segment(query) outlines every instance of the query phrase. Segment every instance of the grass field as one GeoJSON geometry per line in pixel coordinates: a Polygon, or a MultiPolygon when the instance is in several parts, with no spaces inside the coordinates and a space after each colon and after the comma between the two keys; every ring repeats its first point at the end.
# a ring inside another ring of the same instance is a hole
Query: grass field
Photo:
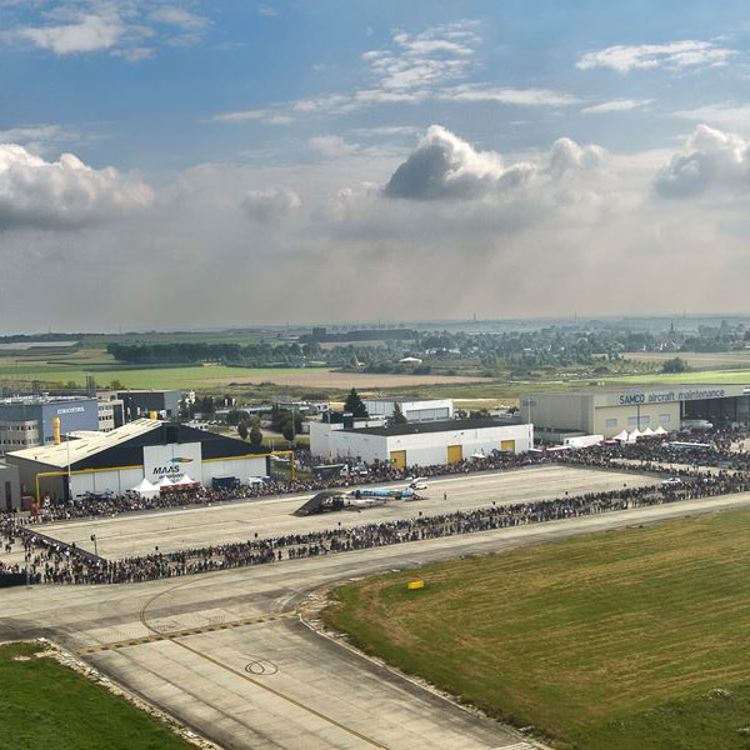
{"type": "Polygon", "coordinates": [[[184,741],[159,721],[81,675],[50,658],[34,658],[32,654],[42,649],[37,644],[22,643],[0,646],[0,684],[2,691],[2,715],[0,719],[0,750],[121,750],[187,750],[196,747],[184,741]]]}
{"type": "Polygon", "coordinates": [[[719,384],[736,385],[750,384],[750,369],[737,369],[735,370],[706,370],[675,374],[648,374],[628,376],[608,379],[608,384],[638,385],[647,384],[719,384]]]}
{"type": "Polygon", "coordinates": [[[750,511],[708,516],[526,548],[502,554],[425,567],[418,574],[428,583],[424,591],[406,592],[405,585],[415,573],[388,574],[349,584],[338,590],[324,617],[333,627],[350,633],[357,644],[403,670],[423,677],[491,714],[522,726],[533,725],[557,747],[581,750],[747,750],[750,746],[750,652],[747,637],[750,614],[750,511]]]}
{"type": "Polygon", "coordinates": [[[686,361],[691,368],[698,369],[734,369],[750,367],[750,349],[741,351],[717,352],[644,352],[626,353],[622,355],[630,361],[660,364],[677,356],[686,361]]]}
{"type": "Polygon", "coordinates": [[[65,384],[72,381],[83,387],[87,375],[92,375],[102,388],[117,379],[127,388],[182,389],[211,389],[217,392],[232,387],[257,386],[272,384],[281,388],[291,388],[343,392],[355,387],[361,390],[401,387],[428,387],[434,384],[460,384],[464,382],[487,381],[487,378],[464,376],[372,374],[336,372],[324,367],[294,368],[248,368],[217,365],[140,368],[124,368],[111,365],[103,367],[74,364],[56,364],[44,362],[12,361],[0,358],[0,383],[26,383],[36,380],[44,382],[65,384]]]}

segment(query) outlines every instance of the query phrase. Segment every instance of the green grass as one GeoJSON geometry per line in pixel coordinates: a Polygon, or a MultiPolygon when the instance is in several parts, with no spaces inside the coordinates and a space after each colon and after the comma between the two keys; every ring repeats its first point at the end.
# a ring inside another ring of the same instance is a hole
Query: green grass
{"type": "Polygon", "coordinates": [[[726,370],[708,370],[675,374],[650,374],[627,376],[608,379],[609,384],[614,383],[628,385],[653,384],[715,384],[740,385],[750,384],[750,369],[726,370]]]}
{"type": "Polygon", "coordinates": [[[332,626],[350,633],[357,644],[409,673],[418,674],[494,716],[539,729],[555,746],[584,750],[749,750],[750,736],[739,731],[750,725],[750,651],[747,647],[747,630],[750,619],[750,511],[702,517],[517,550],[509,553],[424,567],[417,574],[428,583],[424,591],[406,592],[405,585],[415,572],[375,577],[341,587],[324,616],[332,626]],[[729,692],[724,696],[711,693],[718,688],[729,692]]]}
{"type": "Polygon", "coordinates": [[[2,697],[2,713],[0,717],[0,750],[187,750],[194,747],[181,739],[159,721],[81,675],[50,658],[32,658],[28,661],[15,661],[14,657],[27,657],[42,649],[37,644],[22,643],[0,646],[0,682],[2,697]]]}
{"type": "Polygon", "coordinates": [[[72,380],[83,387],[87,375],[92,375],[99,386],[105,386],[117,379],[127,388],[181,389],[204,388],[214,386],[218,391],[226,387],[224,383],[236,379],[256,379],[260,382],[271,382],[276,376],[304,372],[327,372],[328,368],[307,368],[303,370],[292,368],[250,368],[219,366],[197,366],[150,368],[86,368],[76,365],[71,366],[42,364],[0,364],[0,382],[29,382],[34,380],[65,383],[72,380]]]}

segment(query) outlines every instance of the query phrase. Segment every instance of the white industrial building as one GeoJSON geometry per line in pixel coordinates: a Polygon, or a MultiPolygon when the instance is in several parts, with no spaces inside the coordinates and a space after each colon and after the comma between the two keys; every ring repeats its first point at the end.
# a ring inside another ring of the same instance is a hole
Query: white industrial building
{"type": "Polygon", "coordinates": [[[268,475],[268,454],[251,453],[246,442],[178,424],[148,419],[139,419],[107,433],[79,432],[77,437],[55,444],[11,452],[6,455],[7,463],[18,467],[24,493],[59,501],[88,494],[124,493],[135,488],[145,479],[157,485],[163,478],[188,480],[210,487],[215,484],[247,483],[250,478],[268,475]]]}
{"type": "Polygon", "coordinates": [[[506,425],[491,419],[468,419],[367,427],[346,427],[342,424],[320,423],[315,434],[311,428],[311,450],[315,456],[331,459],[350,459],[369,463],[390,462],[397,466],[423,466],[456,463],[462,460],[492,455],[498,452],[523,453],[533,448],[533,424],[506,425]],[[313,443],[314,436],[319,439],[313,443]]]}
{"type": "Polygon", "coordinates": [[[698,420],[713,424],[738,424],[750,427],[750,385],[694,385],[598,390],[575,393],[541,393],[521,399],[521,415],[536,425],[537,433],[550,440],[562,442],[567,437],[596,434],[610,439],[624,430],[628,432],[661,429],[668,432],[680,429],[698,420]]]}
{"type": "Polygon", "coordinates": [[[401,409],[402,413],[408,422],[427,422],[442,421],[452,419],[454,415],[453,399],[432,399],[391,398],[387,399],[362,399],[370,417],[382,417],[388,419],[392,418],[398,405],[401,409]]]}

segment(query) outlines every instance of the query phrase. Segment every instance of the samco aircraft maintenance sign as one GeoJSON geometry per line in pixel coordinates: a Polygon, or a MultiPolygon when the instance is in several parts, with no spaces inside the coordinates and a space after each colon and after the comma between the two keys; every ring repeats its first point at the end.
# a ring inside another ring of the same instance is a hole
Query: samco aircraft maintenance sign
{"type": "Polygon", "coordinates": [[[195,481],[202,481],[202,457],[201,444],[197,443],[173,444],[158,446],[144,446],[144,470],[146,479],[155,484],[164,476],[174,480],[184,473],[195,481]]]}

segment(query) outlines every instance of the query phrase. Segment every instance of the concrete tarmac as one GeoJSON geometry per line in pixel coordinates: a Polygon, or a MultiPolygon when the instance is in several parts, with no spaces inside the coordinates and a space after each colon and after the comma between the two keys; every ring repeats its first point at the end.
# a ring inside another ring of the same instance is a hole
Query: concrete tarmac
{"type": "Polygon", "coordinates": [[[533,744],[510,728],[478,716],[310,630],[297,615],[301,602],[314,590],[356,577],[390,569],[418,568],[425,563],[471,554],[497,552],[532,543],[552,542],[572,536],[714,511],[750,506],[750,493],[746,493],[437,539],[141,584],[97,586],[43,586],[0,591],[0,638],[16,638],[46,635],[202,734],[229,748],[256,750],[260,748],[332,748],[408,750],[419,748],[483,750],[532,748],[533,744]]]}
{"type": "Polygon", "coordinates": [[[120,515],[112,518],[58,522],[40,527],[41,532],[93,552],[92,534],[96,534],[98,553],[109,560],[153,553],[157,546],[161,552],[248,540],[257,534],[259,538],[334,528],[339,524],[344,527],[415,517],[421,512],[426,516],[486,506],[494,501],[498,504],[512,504],[592,492],[597,492],[659,483],[657,478],[633,473],[589,469],[556,465],[549,465],[502,472],[472,473],[427,480],[427,489],[418,493],[426,498],[419,501],[390,500],[387,504],[362,509],[358,512],[346,511],[302,518],[291,515],[314,493],[172,510],[120,515]]]}

